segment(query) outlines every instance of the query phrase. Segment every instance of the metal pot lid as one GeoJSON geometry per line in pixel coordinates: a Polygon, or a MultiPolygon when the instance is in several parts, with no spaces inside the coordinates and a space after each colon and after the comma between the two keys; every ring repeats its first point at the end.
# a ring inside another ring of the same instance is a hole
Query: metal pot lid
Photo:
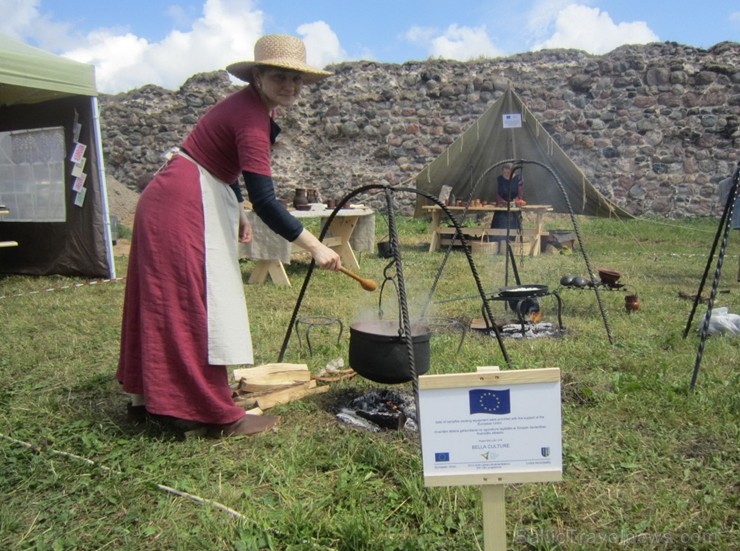
{"type": "Polygon", "coordinates": [[[506,298],[513,298],[534,297],[543,296],[548,293],[548,285],[532,284],[529,285],[522,285],[505,287],[500,289],[499,296],[506,298]]]}

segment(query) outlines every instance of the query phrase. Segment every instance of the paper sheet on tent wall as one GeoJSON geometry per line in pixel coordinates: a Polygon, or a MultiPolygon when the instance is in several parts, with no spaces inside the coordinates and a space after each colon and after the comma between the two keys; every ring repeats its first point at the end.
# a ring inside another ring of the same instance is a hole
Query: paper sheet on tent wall
{"type": "Polygon", "coordinates": [[[86,157],[83,157],[80,162],[76,163],[74,163],[71,173],[72,176],[76,178],[82,175],[86,164],[86,157]]]}
{"type": "Polygon", "coordinates": [[[74,201],[74,204],[79,207],[82,207],[84,204],[87,188],[83,187],[82,188],[77,194],[74,201]]]}
{"type": "Polygon", "coordinates": [[[74,163],[79,163],[84,157],[86,149],[86,145],[81,143],[75,143],[72,153],[70,157],[70,161],[74,163]]]}
{"type": "Polygon", "coordinates": [[[78,193],[82,190],[86,180],[87,176],[87,174],[83,172],[81,175],[75,178],[72,189],[76,192],[78,192],[78,193]]]}
{"type": "Polygon", "coordinates": [[[79,122],[75,121],[73,124],[73,142],[78,142],[82,127],[82,126],[79,122]]]}

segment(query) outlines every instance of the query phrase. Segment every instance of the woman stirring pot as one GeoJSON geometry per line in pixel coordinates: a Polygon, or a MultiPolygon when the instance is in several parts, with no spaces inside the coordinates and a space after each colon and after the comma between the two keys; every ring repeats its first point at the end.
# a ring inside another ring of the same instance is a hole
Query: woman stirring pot
{"type": "Polygon", "coordinates": [[[133,415],[157,417],[185,430],[205,426],[208,436],[251,435],[270,429],[279,421],[274,417],[250,415],[233,403],[226,365],[255,363],[238,257],[238,243],[251,240],[251,228],[239,203],[241,192],[232,186],[241,173],[255,213],[275,232],[308,251],[319,266],[337,271],[342,265],[338,254],[318,241],[276,198],[271,173],[270,149],[280,131],[273,118],[275,108],[293,106],[304,84],[315,83],[331,74],[307,65],[304,43],[291,35],[270,35],[260,38],[254,46],[254,60],[227,66],[228,72],[250,84],[221,101],[202,116],[179,150],[145,188],[137,204],[128,268],[117,379],[131,396],[129,410],[133,415]]]}

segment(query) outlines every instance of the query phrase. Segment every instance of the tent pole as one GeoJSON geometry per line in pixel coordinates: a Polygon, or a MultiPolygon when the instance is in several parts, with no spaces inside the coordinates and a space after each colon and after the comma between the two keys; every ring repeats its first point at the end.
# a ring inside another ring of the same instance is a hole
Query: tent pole
{"type": "Polygon", "coordinates": [[[116,279],[114,259],[112,247],[112,234],[110,224],[110,219],[103,153],[101,144],[102,140],[100,129],[99,111],[97,97],[91,96],[91,108],[93,116],[93,129],[98,171],[99,189],[103,211],[103,223],[106,254],[108,265],[109,279],[116,279]]]}

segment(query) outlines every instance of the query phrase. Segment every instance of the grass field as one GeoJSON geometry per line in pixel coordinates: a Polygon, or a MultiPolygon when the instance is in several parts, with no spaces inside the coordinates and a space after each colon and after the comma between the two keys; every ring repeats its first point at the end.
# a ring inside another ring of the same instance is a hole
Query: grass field
{"type": "MultiPolygon", "coordinates": [[[[66,549],[396,550],[443,551],[484,549],[479,487],[426,488],[423,482],[420,444],[415,432],[365,432],[336,421],[335,406],[348,396],[380,386],[359,377],[334,384],[327,393],[273,408],[282,419],[276,433],[220,440],[181,437],[153,423],[134,425],[126,419],[125,398],[114,379],[125,280],[87,285],[75,278],[6,276],[0,279],[0,372],[4,377],[0,405],[0,549],[66,549]]],[[[506,486],[507,539],[511,549],[736,549],[740,541],[738,479],[740,339],[730,336],[710,336],[705,343],[695,390],[688,389],[700,344],[697,329],[707,307],[699,305],[687,338],[682,337],[693,303],[680,295],[696,294],[717,227],[717,219],[668,221],[580,219],[580,225],[591,266],[621,271],[624,284],[640,296],[641,310],[630,315],[624,309],[624,291],[601,292],[612,344],[593,292],[562,289],[564,337],[555,339],[506,339],[512,369],[559,367],[562,389],[563,481],[506,486]]],[[[276,362],[308,265],[296,261],[287,267],[293,287],[245,286],[257,363],[276,362]]],[[[377,315],[379,292],[368,293],[342,274],[314,271],[300,313],[340,317],[346,326],[360,316],[377,315]]],[[[412,317],[424,304],[444,254],[429,254],[426,221],[399,219],[404,278],[412,317]]],[[[472,372],[477,366],[506,365],[495,339],[470,330],[458,354],[459,332],[432,336],[430,374],[472,372]]],[[[463,253],[452,253],[434,292],[431,315],[469,321],[480,316],[480,299],[463,253]]],[[[557,287],[563,274],[588,275],[582,253],[515,259],[523,281],[557,287]]],[[[319,330],[312,334],[314,356],[292,338],[284,362],[307,363],[314,374],[338,357],[347,362],[348,334],[340,340],[319,330]]],[[[730,238],[715,305],[740,313],[740,283],[736,283],[740,245],[736,231],[730,238]]],[[[505,285],[503,256],[475,256],[477,269],[488,293],[505,285]]],[[[362,275],[382,281],[387,260],[365,252],[360,257],[362,275]]],[[[395,299],[387,286],[381,307],[391,316],[395,299]]],[[[545,321],[555,320],[554,301],[542,300],[545,321]]],[[[116,258],[119,278],[125,275],[126,257],[116,258]]],[[[551,228],[569,227],[565,217],[551,222],[551,228]]],[[[253,263],[242,264],[245,283],[253,263]]],[[[378,237],[387,233],[379,218],[378,237]]],[[[708,296],[714,264],[704,294],[708,296]]]]}

